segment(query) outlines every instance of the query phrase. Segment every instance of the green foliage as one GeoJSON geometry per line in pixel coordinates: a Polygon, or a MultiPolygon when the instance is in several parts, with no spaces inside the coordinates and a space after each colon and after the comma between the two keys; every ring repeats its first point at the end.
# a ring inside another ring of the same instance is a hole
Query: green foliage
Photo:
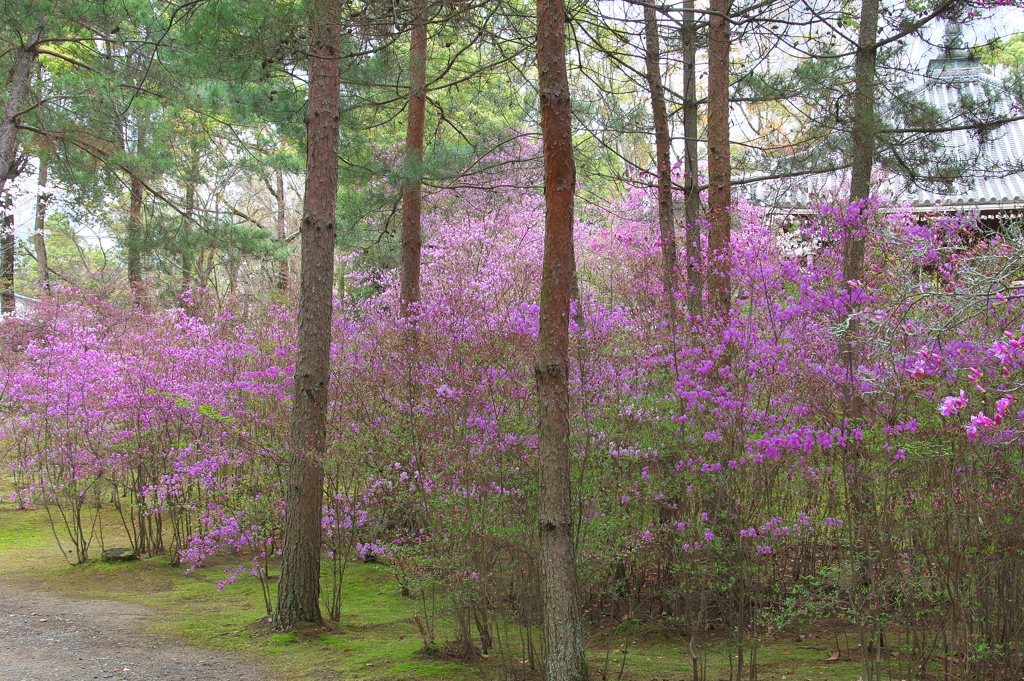
{"type": "Polygon", "coordinates": [[[990,66],[999,65],[1006,66],[1018,71],[1024,64],[1024,35],[1015,35],[1007,38],[999,38],[976,50],[983,63],[990,66]]]}
{"type": "MultiPolygon", "coordinates": [[[[114,295],[119,286],[121,273],[110,250],[110,240],[97,237],[96,232],[87,228],[88,223],[72,222],[64,211],[48,214],[46,223],[48,256],[51,262],[58,261],[59,283],[68,284],[86,291],[101,293],[105,296],[114,295]]],[[[23,242],[19,248],[21,256],[16,272],[19,278],[16,283],[26,290],[35,280],[36,267],[33,248],[23,242]]]]}

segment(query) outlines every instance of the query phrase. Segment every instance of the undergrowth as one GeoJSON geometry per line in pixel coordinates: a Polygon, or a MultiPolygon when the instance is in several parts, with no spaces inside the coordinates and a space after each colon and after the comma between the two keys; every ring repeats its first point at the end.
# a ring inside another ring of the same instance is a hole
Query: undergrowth
{"type": "MultiPolygon", "coordinates": [[[[438,654],[423,654],[423,641],[414,619],[421,605],[415,598],[400,595],[402,588],[387,565],[360,563],[352,566],[345,576],[342,621],[283,634],[276,633],[264,614],[260,584],[254,577],[240,577],[230,589],[219,590],[223,572],[233,559],[225,556],[187,574],[162,556],[128,563],[105,563],[95,558],[74,567],[62,560],[42,510],[16,510],[12,503],[0,502],[0,583],[73,599],[105,598],[149,606],[156,615],[149,625],[152,632],[178,638],[200,647],[230,651],[266,663],[277,680],[297,679],[444,679],[539,678],[538,672],[519,662],[520,669],[500,669],[495,657],[479,658],[473,663],[451,661],[438,654]]],[[[688,638],[675,629],[628,621],[593,626],[590,633],[590,667],[593,678],[629,681],[691,678],[688,638]]],[[[764,642],[760,652],[758,679],[822,679],[852,681],[858,677],[859,661],[845,654],[840,662],[825,662],[837,643],[826,627],[807,627],[802,641],[792,632],[764,642]]],[[[721,641],[712,645],[700,675],[712,680],[729,674],[728,646],[721,641]]],[[[440,641],[456,638],[457,626],[452,616],[440,616],[435,634],[440,641]]],[[[104,527],[105,548],[120,546],[125,538],[110,516],[104,527]]],[[[847,637],[843,647],[855,644],[847,637]]]]}

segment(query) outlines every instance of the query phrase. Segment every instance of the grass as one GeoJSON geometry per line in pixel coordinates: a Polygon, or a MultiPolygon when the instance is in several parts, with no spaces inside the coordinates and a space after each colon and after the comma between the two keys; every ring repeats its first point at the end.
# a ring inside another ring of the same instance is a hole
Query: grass
{"type": "MultiPolygon", "coordinates": [[[[353,564],[346,575],[341,623],[278,634],[269,627],[258,582],[247,576],[219,591],[224,569],[238,564],[225,557],[222,562],[187,574],[161,557],[126,563],[105,563],[95,560],[72,567],[61,556],[43,510],[15,510],[12,504],[0,503],[0,579],[24,588],[74,599],[97,598],[120,600],[147,606],[157,613],[152,630],[202,647],[230,651],[265,663],[276,679],[380,679],[390,681],[421,679],[498,679],[493,658],[477,664],[460,664],[422,655],[423,642],[413,618],[421,611],[419,600],[401,596],[399,585],[386,567],[373,564],[353,564]]],[[[589,642],[591,677],[625,681],[692,678],[688,642],[664,629],[629,622],[592,631],[589,642]]],[[[798,642],[790,635],[764,642],[757,655],[760,681],[854,681],[862,674],[859,661],[847,659],[832,663],[824,662],[836,645],[825,633],[817,637],[798,642]]],[[[728,679],[730,666],[723,642],[713,644],[708,659],[707,680],[728,679]]],[[[105,547],[128,546],[114,515],[103,518],[105,547]]],[[[453,621],[441,617],[436,634],[439,642],[454,637],[453,621]]],[[[91,554],[100,555],[96,545],[91,554]]]]}

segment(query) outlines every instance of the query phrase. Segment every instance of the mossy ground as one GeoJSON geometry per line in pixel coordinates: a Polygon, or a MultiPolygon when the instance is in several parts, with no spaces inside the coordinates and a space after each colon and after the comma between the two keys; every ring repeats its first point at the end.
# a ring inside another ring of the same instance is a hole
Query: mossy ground
{"type": "MultiPolygon", "coordinates": [[[[155,633],[172,636],[202,647],[227,650],[263,661],[281,681],[304,679],[489,679],[510,678],[498,670],[494,658],[471,664],[454,663],[422,654],[423,642],[413,617],[420,613],[419,600],[402,596],[400,586],[385,566],[370,564],[353,564],[346,574],[341,622],[279,635],[269,627],[259,583],[249,576],[219,591],[225,568],[238,566],[238,561],[222,558],[220,563],[187,573],[160,557],[125,563],[104,563],[94,559],[74,567],[61,557],[43,510],[16,510],[12,504],[0,502],[0,580],[23,588],[73,599],[92,598],[116,599],[148,606],[161,616],[151,625],[155,633]]],[[[589,638],[591,677],[626,681],[692,679],[688,641],[667,630],[626,623],[594,630],[589,638]]],[[[859,661],[847,658],[832,663],[824,661],[835,647],[834,639],[819,635],[796,643],[792,634],[765,641],[758,652],[758,680],[854,681],[862,674],[859,661]]],[[[717,643],[708,656],[706,678],[712,681],[730,678],[724,643],[717,643]]],[[[113,515],[104,521],[104,543],[107,548],[128,545],[113,515]]],[[[453,623],[442,618],[438,624],[437,641],[453,638],[453,623]]],[[[516,678],[539,678],[520,670],[516,678]]],[[[99,546],[94,546],[90,555],[99,556],[99,546]]]]}

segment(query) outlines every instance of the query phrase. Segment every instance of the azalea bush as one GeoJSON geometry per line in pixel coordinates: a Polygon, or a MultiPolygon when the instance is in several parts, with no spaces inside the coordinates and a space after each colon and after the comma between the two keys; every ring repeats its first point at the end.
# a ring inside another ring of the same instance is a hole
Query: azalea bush
{"type": "MultiPolygon", "coordinates": [[[[784,627],[826,616],[858,627],[867,673],[1020,676],[1022,539],[1019,392],[1024,374],[1024,243],[1015,225],[986,233],[971,215],[923,217],[877,201],[823,206],[784,231],[752,205],[737,204],[731,256],[733,307],[726,318],[688,316],[681,297],[676,325],[668,324],[653,193],[638,188],[576,224],[579,294],[573,303],[571,384],[573,475],[580,577],[588,618],[595,625],[628,619],[658,622],[688,633],[699,656],[709,627],[725,628],[737,659],[755,663],[759,641],[784,627]],[[845,282],[840,265],[846,234],[867,236],[865,279],[845,282]],[[856,367],[843,366],[842,343],[852,343],[856,367]]],[[[532,662],[539,614],[535,501],[537,482],[533,363],[544,213],[537,197],[468,189],[436,195],[423,264],[422,300],[407,319],[399,315],[397,276],[345,260],[345,291],[335,306],[324,510],[325,608],[340,618],[345,568],[351,560],[376,560],[390,566],[403,593],[420,600],[423,642],[468,659],[481,652],[532,662]],[[454,615],[456,641],[434,641],[438,613],[454,615]]],[[[8,460],[20,502],[45,505],[77,562],[86,560],[96,513],[118,513],[140,554],[166,553],[189,568],[229,555],[225,585],[247,572],[262,581],[268,613],[282,521],[295,329],[292,309],[205,303],[154,313],[122,309],[61,289],[22,324],[9,323],[2,363],[8,460]]]]}

